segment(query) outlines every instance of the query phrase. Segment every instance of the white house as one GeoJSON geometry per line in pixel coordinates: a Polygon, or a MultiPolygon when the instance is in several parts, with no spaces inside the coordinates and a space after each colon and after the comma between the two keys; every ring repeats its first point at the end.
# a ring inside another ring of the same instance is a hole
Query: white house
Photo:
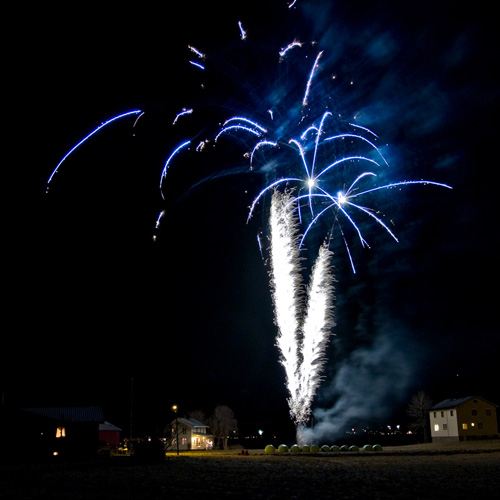
{"type": "Polygon", "coordinates": [[[202,450],[211,449],[213,446],[213,435],[209,434],[209,426],[195,419],[178,418],[171,423],[172,437],[172,447],[177,448],[177,438],[179,443],[178,450],[202,450]]]}
{"type": "Polygon", "coordinates": [[[463,441],[471,439],[478,439],[498,437],[498,427],[496,411],[497,405],[478,397],[472,397],[471,396],[458,399],[447,399],[433,406],[429,410],[432,441],[463,441]]]}

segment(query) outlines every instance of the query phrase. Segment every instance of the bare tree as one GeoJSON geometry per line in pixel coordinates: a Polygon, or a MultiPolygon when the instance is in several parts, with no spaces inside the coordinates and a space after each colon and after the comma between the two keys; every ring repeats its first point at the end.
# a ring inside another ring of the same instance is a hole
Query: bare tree
{"type": "Polygon", "coordinates": [[[228,446],[228,438],[231,432],[237,431],[237,422],[233,412],[229,407],[221,405],[216,407],[213,414],[208,421],[210,428],[217,442],[218,446],[226,450],[228,446]]]}
{"type": "Polygon", "coordinates": [[[188,418],[198,420],[198,421],[206,424],[207,422],[207,418],[205,414],[202,410],[193,410],[188,413],[188,418]]]}
{"type": "Polygon", "coordinates": [[[429,441],[429,409],[432,405],[432,399],[422,390],[412,396],[407,409],[407,413],[410,419],[410,429],[418,433],[422,431],[424,443],[429,441]]]}

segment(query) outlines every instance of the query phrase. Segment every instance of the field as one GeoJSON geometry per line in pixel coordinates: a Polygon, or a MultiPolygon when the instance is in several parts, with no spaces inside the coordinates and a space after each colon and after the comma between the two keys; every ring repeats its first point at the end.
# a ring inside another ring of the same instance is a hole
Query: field
{"type": "Polygon", "coordinates": [[[303,499],[368,498],[372,499],[407,498],[436,499],[487,498],[500,493],[500,440],[449,444],[432,444],[385,448],[379,452],[322,453],[313,455],[297,454],[281,454],[267,455],[261,450],[250,450],[249,456],[239,455],[237,451],[170,454],[160,463],[138,463],[128,456],[92,462],[57,463],[18,465],[3,465],[0,470],[0,499],[8,499],[175,499],[239,499],[303,499]]]}

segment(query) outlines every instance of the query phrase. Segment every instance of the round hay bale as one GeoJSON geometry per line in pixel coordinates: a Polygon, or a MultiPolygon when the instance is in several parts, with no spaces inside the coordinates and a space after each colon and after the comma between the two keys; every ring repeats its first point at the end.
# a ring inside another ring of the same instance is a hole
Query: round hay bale
{"type": "Polygon", "coordinates": [[[374,451],[382,451],[382,449],[381,445],[377,444],[373,446],[374,451]]]}
{"type": "Polygon", "coordinates": [[[305,444],[302,448],[302,452],[305,453],[309,453],[310,451],[310,447],[306,445],[305,444]]]}
{"type": "Polygon", "coordinates": [[[321,452],[330,452],[330,447],[328,445],[324,445],[320,448],[321,452]]]}
{"type": "Polygon", "coordinates": [[[330,451],[333,452],[339,452],[341,451],[340,447],[336,445],[332,445],[330,448],[330,451]]]}
{"type": "Polygon", "coordinates": [[[298,453],[302,451],[300,447],[296,444],[295,444],[290,448],[290,452],[293,453],[298,453]]]}
{"type": "Polygon", "coordinates": [[[320,451],[320,450],[319,446],[315,445],[312,445],[310,448],[311,453],[319,453],[320,451]]]}
{"type": "Polygon", "coordinates": [[[347,445],[343,445],[340,447],[340,451],[344,452],[349,451],[349,447],[347,445]]]}
{"type": "Polygon", "coordinates": [[[363,450],[369,452],[373,452],[374,450],[373,446],[368,444],[367,444],[363,446],[363,450]]]}
{"type": "Polygon", "coordinates": [[[271,444],[270,444],[266,446],[264,452],[265,450],[265,453],[271,454],[275,452],[275,447],[271,444]]]}
{"type": "Polygon", "coordinates": [[[287,453],[288,451],[288,446],[284,444],[280,444],[278,448],[278,453],[287,453]]]}
{"type": "Polygon", "coordinates": [[[355,445],[353,445],[349,447],[349,451],[353,452],[357,452],[359,451],[359,447],[355,445]]]}

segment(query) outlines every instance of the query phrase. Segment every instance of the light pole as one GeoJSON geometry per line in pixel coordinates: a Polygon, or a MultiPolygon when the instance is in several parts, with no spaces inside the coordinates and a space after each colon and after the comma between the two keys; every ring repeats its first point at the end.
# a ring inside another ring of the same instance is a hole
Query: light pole
{"type": "Polygon", "coordinates": [[[177,412],[178,408],[177,405],[173,405],[172,408],[172,409],[176,415],[176,445],[177,455],[179,455],[179,444],[178,425],[178,417],[177,412]]]}

